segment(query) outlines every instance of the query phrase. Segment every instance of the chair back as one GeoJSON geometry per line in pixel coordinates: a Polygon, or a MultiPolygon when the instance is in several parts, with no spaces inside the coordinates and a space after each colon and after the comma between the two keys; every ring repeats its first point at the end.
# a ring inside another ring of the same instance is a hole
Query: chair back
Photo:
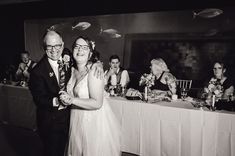
{"type": "Polygon", "coordinates": [[[192,89],[191,88],[192,82],[192,80],[182,80],[178,79],[176,80],[176,84],[180,89],[184,88],[188,90],[192,89]]]}

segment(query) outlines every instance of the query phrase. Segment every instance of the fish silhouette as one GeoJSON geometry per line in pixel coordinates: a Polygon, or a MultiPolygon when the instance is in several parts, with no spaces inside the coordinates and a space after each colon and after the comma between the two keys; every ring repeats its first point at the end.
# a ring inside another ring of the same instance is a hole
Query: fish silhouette
{"type": "Polygon", "coordinates": [[[55,24],[51,26],[46,30],[48,31],[57,31],[65,28],[69,26],[71,24],[69,23],[59,23],[55,24]]]}
{"type": "Polygon", "coordinates": [[[193,18],[196,18],[198,16],[205,18],[212,18],[217,16],[223,13],[223,10],[214,8],[207,8],[209,9],[205,9],[201,11],[197,12],[193,11],[193,18]]]}
{"type": "Polygon", "coordinates": [[[112,38],[120,38],[121,37],[121,33],[120,35],[117,30],[112,28],[103,30],[101,26],[100,34],[102,34],[100,35],[104,34],[112,38]]]}
{"type": "Polygon", "coordinates": [[[72,30],[77,29],[78,30],[82,30],[82,31],[87,29],[92,25],[90,23],[86,22],[80,22],[74,26],[72,26],[72,30]]]}

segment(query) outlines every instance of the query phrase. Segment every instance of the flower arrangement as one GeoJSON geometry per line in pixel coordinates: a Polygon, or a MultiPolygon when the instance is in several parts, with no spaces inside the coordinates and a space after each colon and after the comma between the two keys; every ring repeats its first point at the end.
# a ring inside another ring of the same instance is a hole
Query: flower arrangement
{"type": "Polygon", "coordinates": [[[221,98],[223,94],[224,89],[222,85],[217,79],[213,78],[209,81],[208,87],[203,90],[209,95],[213,95],[213,93],[216,97],[217,98],[221,98]]]}
{"type": "Polygon", "coordinates": [[[95,45],[96,46],[94,41],[91,41],[92,49],[93,51],[95,49],[95,45]]]}
{"type": "Polygon", "coordinates": [[[65,67],[66,72],[68,68],[69,68],[70,64],[70,56],[66,54],[63,56],[63,63],[65,67]]]}
{"type": "Polygon", "coordinates": [[[155,76],[151,73],[149,74],[144,73],[141,77],[139,83],[140,86],[143,86],[150,87],[154,85],[155,76]]]}

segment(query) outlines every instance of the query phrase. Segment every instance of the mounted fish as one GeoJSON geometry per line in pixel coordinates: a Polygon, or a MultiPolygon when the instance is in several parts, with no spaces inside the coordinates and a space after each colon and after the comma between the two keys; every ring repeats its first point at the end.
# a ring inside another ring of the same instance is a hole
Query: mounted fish
{"type": "Polygon", "coordinates": [[[48,31],[56,31],[66,28],[64,27],[69,27],[71,24],[67,22],[65,23],[61,23],[55,24],[51,26],[46,30],[48,31]]]}
{"type": "Polygon", "coordinates": [[[201,11],[197,12],[193,11],[193,18],[196,18],[198,16],[204,18],[212,18],[222,14],[223,12],[223,10],[215,8],[207,8],[209,9],[205,9],[201,11]]]}
{"type": "Polygon", "coordinates": [[[208,36],[215,36],[218,32],[218,30],[216,29],[211,29],[209,30],[203,35],[208,36]]]}
{"type": "Polygon", "coordinates": [[[83,31],[87,29],[91,26],[91,24],[87,22],[80,22],[78,23],[74,26],[72,26],[72,30],[74,30],[74,29],[83,31]]]}
{"type": "Polygon", "coordinates": [[[115,29],[104,29],[106,30],[102,30],[102,33],[112,34],[116,34],[117,32],[117,30],[115,29]]]}
{"type": "Polygon", "coordinates": [[[117,33],[110,36],[112,38],[120,38],[121,36],[122,35],[117,33]]]}
{"type": "Polygon", "coordinates": [[[106,36],[108,36],[112,38],[120,38],[121,37],[121,33],[120,35],[116,29],[111,29],[113,28],[109,29],[105,29],[104,31],[101,27],[100,34],[101,36],[102,34],[106,36]]]}

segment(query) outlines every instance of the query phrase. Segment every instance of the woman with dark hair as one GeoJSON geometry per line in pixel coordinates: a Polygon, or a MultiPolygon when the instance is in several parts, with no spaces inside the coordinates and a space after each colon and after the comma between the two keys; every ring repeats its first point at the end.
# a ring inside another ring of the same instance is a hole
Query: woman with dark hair
{"type": "Polygon", "coordinates": [[[114,115],[105,97],[104,84],[104,74],[100,79],[94,76],[93,62],[89,60],[91,59],[94,48],[94,42],[87,38],[83,37],[78,37],[75,41],[73,45],[73,52],[74,64],[72,70],[71,77],[67,85],[67,92],[61,92],[60,99],[63,103],[67,105],[71,105],[70,129],[69,140],[67,155],[70,156],[118,156],[121,154],[120,149],[120,127],[117,120],[114,115]]]}
{"type": "Polygon", "coordinates": [[[218,61],[214,63],[213,69],[213,73],[214,75],[207,84],[204,88],[203,95],[202,93],[202,98],[210,99],[213,96],[211,95],[215,95],[216,101],[217,101],[220,99],[229,99],[230,96],[233,95],[234,89],[234,87],[232,83],[232,80],[228,78],[225,74],[226,70],[224,63],[218,61]]]}

